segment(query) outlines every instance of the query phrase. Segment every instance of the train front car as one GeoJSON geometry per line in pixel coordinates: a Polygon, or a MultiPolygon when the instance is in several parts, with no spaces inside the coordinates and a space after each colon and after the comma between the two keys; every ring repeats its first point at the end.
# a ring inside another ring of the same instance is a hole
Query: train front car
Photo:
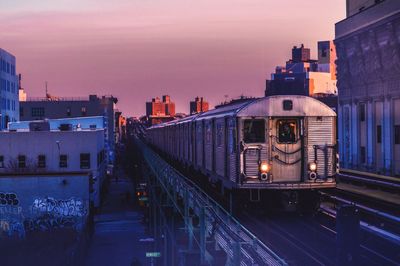
{"type": "Polygon", "coordinates": [[[287,208],[296,207],[301,204],[306,207],[312,207],[317,203],[318,197],[316,190],[335,187],[336,163],[336,115],[333,110],[318,100],[303,96],[273,96],[256,100],[239,109],[236,115],[238,123],[238,142],[240,153],[240,176],[237,188],[248,191],[252,200],[259,200],[263,197],[279,196],[281,203],[287,208]]]}

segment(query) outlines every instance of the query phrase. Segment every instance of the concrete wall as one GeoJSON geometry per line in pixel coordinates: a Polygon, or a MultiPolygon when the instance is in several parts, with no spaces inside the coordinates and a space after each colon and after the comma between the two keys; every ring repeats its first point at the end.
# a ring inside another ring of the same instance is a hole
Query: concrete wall
{"type": "Polygon", "coordinates": [[[82,230],[86,223],[89,212],[89,179],[88,175],[84,173],[78,174],[35,175],[5,176],[0,176],[0,238],[13,236],[24,237],[32,231],[43,231],[61,228],[73,228],[77,230],[82,230]]]}

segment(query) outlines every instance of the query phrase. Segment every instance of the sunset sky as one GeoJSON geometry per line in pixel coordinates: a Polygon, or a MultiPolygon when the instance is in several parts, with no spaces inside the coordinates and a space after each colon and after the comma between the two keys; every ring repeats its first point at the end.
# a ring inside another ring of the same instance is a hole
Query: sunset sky
{"type": "Polygon", "coordinates": [[[196,1],[172,0],[43,0],[39,1],[25,0],[0,0],[0,47],[14,54],[17,59],[17,71],[23,75],[23,84],[29,97],[45,96],[44,83],[48,81],[50,94],[61,96],[85,96],[89,94],[112,94],[119,98],[118,108],[128,116],[133,115],[139,116],[145,113],[145,102],[153,97],[168,93],[176,103],[177,112],[188,112],[190,100],[197,96],[203,96],[213,105],[223,101],[226,95],[231,98],[241,95],[263,96],[265,80],[277,65],[282,65],[290,56],[292,46],[304,43],[316,55],[317,40],[329,40],[334,38],[334,23],[345,18],[345,0],[200,0],[196,1]]]}

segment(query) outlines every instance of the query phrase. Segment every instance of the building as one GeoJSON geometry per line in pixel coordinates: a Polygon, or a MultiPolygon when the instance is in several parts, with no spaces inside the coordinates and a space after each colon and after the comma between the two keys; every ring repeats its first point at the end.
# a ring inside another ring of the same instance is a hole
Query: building
{"type": "Polygon", "coordinates": [[[208,111],[209,109],[209,103],[204,100],[203,97],[196,97],[195,100],[190,102],[190,115],[191,115],[208,111]]]}
{"type": "Polygon", "coordinates": [[[29,98],[25,101],[20,103],[20,121],[27,121],[49,119],[72,118],[80,117],[99,116],[105,116],[105,120],[104,127],[107,128],[105,134],[107,134],[106,139],[106,145],[111,146],[105,148],[110,152],[107,155],[108,162],[112,164],[115,159],[115,138],[114,134],[115,130],[115,106],[118,100],[112,96],[105,96],[99,97],[96,95],[89,95],[89,98],[65,98],[50,96],[48,93],[45,98],[29,98]]]}
{"type": "Polygon", "coordinates": [[[320,41],[318,44],[318,60],[310,59],[310,49],[306,48],[302,44],[300,47],[294,46],[292,50],[292,59],[288,60],[285,66],[277,66],[275,72],[271,75],[271,79],[266,81],[266,85],[265,96],[278,95],[302,95],[315,97],[329,104],[332,108],[336,108],[336,100],[333,101],[333,105],[330,104],[332,98],[336,99],[337,92],[336,81],[336,75],[335,64],[336,54],[334,45],[332,41],[320,41]]]}
{"type": "Polygon", "coordinates": [[[119,143],[126,139],[126,124],[127,120],[125,116],[122,115],[122,112],[118,111],[116,111],[115,114],[115,142],[118,143],[119,143]]]}
{"type": "Polygon", "coordinates": [[[105,158],[104,135],[104,129],[76,130],[50,130],[50,126],[48,122],[36,123],[33,131],[22,131],[18,132],[4,131],[0,132],[0,142],[7,145],[0,145],[0,174],[18,176],[17,175],[85,172],[91,176],[92,187],[91,200],[96,208],[100,203],[100,191],[105,178],[106,162],[105,158]]]}
{"type": "Polygon", "coordinates": [[[36,120],[31,121],[27,121],[9,122],[7,130],[12,131],[27,131],[34,130],[37,125],[41,126],[44,122],[48,122],[49,126],[49,130],[55,131],[60,130],[81,130],[100,129],[104,129],[104,134],[105,148],[106,154],[110,154],[113,151],[109,149],[112,145],[113,141],[109,139],[110,134],[107,133],[108,127],[106,127],[106,120],[104,116],[91,116],[89,117],[77,117],[56,119],[36,120]]]}
{"type": "Polygon", "coordinates": [[[340,159],[341,167],[345,168],[391,175],[400,176],[400,39],[400,0],[371,1],[347,0],[347,18],[335,24],[335,42],[337,54],[338,85],[339,95],[339,121],[340,159]]]}
{"type": "Polygon", "coordinates": [[[170,96],[168,95],[163,95],[162,98],[162,102],[159,97],[153,98],[151,102],[146,102],[146,117],[147,115],[149,125],[153,125],[156,124],[173,120],[175,115],[175,103],[171,101],[170,96]]]}
{"type": "Polygon", "coordinates": [[[0,48],[0,131],[6,128],[8,122],[13,121],[19,121],[19,92],[18,77],[16,73],[16,60],[15,56],[4,50],[0,48]]]}

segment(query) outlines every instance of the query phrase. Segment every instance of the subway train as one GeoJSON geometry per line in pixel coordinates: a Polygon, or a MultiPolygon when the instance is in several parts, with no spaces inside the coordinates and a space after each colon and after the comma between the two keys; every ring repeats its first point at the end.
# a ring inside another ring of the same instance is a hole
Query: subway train
{"type": "Polygon", "coordinates": [[[192,170],[200,172],[215,187],[220,187],[224,194],[245,196],[249,201],[260,201],[271,196],[278,196],[285,207],[298,204],[301,198],[309,200],[316,190],[332,188],[336,186],[337,155],[336,150],[336,113],[325,104],[311,97],[295,95],[285,95],[251,99],[236,103],[228,104],[212,110],[177,120],[155,125],[147,129],[146,136],[148,143],[169,157],[180,165],[192,170]]]}

